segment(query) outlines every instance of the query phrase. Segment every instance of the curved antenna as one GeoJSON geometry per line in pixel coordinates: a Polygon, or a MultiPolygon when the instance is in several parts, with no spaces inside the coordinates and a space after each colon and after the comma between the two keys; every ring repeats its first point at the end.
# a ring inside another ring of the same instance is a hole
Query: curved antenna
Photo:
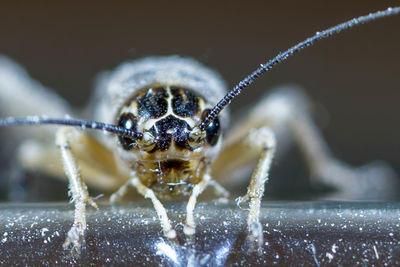
{"type": "Polygon", "coordinates": [[[308,38],[285,51],[279,54],[274,58],[270,60],[265,64],[261,64],[259,68],[241,81],[220,100],[213,108],[199,126],[200,130],[204,131],[207,126],[226,106],[230,104],[233,99],[241,93],[243,89],[247,87],[263,74],[271,69],[277,64],[281,63],[294,54],[310,46],[315,42],[326,38],[335,34],[337,34],[344,30],[351,28],[357,25],[372,21],[377,19],[394,15],[400,13],[400,6],[395,8],[389,8],[385,10],[358,17],[332,27],[320,32],[318,32],[313,36],[308,38]]]}
{"type": "Polygon", "coordinates": [[[46,125],[44,124],[53,125],[59,125],[75,127],[79,127],[85,129],[92,129],[106,131],[112,133],[129,138],[136,139],[141,139],[144,134],[130,130],[129,130],[117,125],[108,124],[100,122],[80,120],[76,119],[66,119],[48,118],[33,116],[35,117],[15,118],[11,117],[6,119],[0,120],[0,127],[12,126],[27,125],[46,125]]]}

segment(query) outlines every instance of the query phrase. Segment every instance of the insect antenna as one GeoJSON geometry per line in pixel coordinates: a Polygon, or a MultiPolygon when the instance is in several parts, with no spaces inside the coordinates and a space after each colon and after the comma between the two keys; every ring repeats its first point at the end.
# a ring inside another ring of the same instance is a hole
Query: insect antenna
{"type": "Polygon", "coordinates": [[[317,32],[314,36],[310,37],[281,53],[261,66],[241,81],[220,100],[203,120],[198,127],[202,132],[206,128],[227,105],[247,87],[263,74],[296,53],[310,46],[315,42],[339,33],[344,30],[350,29],[357,25],[373,21],[377,19],[394,15],[400,13],[400,6],[395,8],[388,8],[385,10],[358,17],[332,27],[320,32],[317,32]]]}
{"type": "Polygon", "coordinates": [[[33,117],[15,118],[11,117],[6,119],[0,120],[0,127],[14,126],[25,125],[61,125],[65,126],[78,127],[88,129],[100,130],[112,133],[125,137],[133,139],[142,139],[143,135],[142,133],[136,132],[122,127],[117,125],[108,124],[100,122],[80,120],[78,119],[63,119],[51,118],[39,117],[35,116],[33,117]]]}

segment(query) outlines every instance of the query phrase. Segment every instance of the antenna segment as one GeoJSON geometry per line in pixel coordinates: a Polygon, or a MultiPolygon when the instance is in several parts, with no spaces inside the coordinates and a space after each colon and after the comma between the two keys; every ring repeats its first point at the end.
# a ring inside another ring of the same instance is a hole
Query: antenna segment
{"type": "Polygon", "coordinates": [[[388,8],[385,10],[358,17],[332,27],[320,32],[318,32],[313,36],[308,38],[285,51],[279,54],[274,58],[270,60],[265,64],[261,64],[259,68],[241,81],[220,100],[213,108],[199,126],[200,130],[204,131],[207,126],[227,105],[247,87],[263,74],[296,53],[310,46],[315,42],[339,33],[344,30],[350,29],[357,25],[369,22],[378,19],[391,16],[400,13],[400,7],[393,8],[388,8]]]}
{"type": "Polygon", "coordinates": [[[100,130],[116,134],[125,137],[135,139],[141,139],[144,135],[141,133],[126,129],[122,127],[115,125],[92,121],[87,121],[75,119],[62,119],[46,118],[40,117],[34,116],[36,117],[16,118],[11,117],[0,121],[0,127],[10,126],[25,125],[45,125],[43,124],[52,125],[62,125],[67,126],[78,127],[86,129],[91,129],[100,130]]]}

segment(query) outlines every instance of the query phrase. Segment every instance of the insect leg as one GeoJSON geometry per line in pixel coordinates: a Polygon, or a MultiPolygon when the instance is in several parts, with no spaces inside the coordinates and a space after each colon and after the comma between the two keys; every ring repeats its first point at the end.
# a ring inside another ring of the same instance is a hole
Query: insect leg
{"type": "Polygon", "coordinates": [[[172,239],[176,238],[176,232],[172,227],[169,219],[167,215],[166,210],[162,204],[158,199],[154,193],[155,192],[141,183],[138,177],[136,177],[136,174],[133,174],[133,178],[130,180],[130,184],[135,187],[140,194],[146,198],[150,198],[152,202],[158,216],[160,220],[161,226],[166,237],[172,239]]]}
{"type": "Polygon", "coordinates": [[[213,187],[216,195],[223,201],[228,199],[230,195],[229,191],[226,190],[223,186],[218,183],[213,179],[210,179],[208,182],[208,186],[209,186],[213,187]]]}
{"type": "Polygon", "coordinates": [[[132,186],[132,182],[130,179],[129,181],[122,185],[117,191],[112,194],[111,194],[110,198],[110,202],[113,203],[114,203],[123,198],[126,194],[129,187],[132,186]]]}
{"type": "MultiPolygon", "coordinates": [[[[129,167],[125,166],[123,162],[115,160],[114,154],[92,136],[83,131],[75,131],[73,142],[70,142],[71,150],[86,184],[101,191],[108,192],[115,190],[126,181],[129,174],[129,167]]],[[[22,143],[18,148],[18,158],[24,168],[30,170],[43,172],[65,181],[65,173],[59,160],[59,152],[55,146],[35,140],[31,139],[22,143]]]]}
{"type": "Polygon", "coordinates": [[[68,232],[67,237],[62,248],[67,249],[72,244],[74,252],[79,253],[81,246],[84,241],[84,236],[86,228],[86,219],[85,215],[86,211],[86,203],[88,203],[98,210],[98,208],[96,204],[89,196],[86,186],[81,177],[74,157],[71,151],[71,143],[77,131],[76,129],[66,128],[61,128],[56,135],[56,143],[60,150],[65,173],[67,174],[69,181],[69,188],[72,202],[75,204],[74,224],[68,232]]]}
{"type": "Polygon", "coordinates": [[[233,129],[223,151],[212,166],[212,176],[217,177],[226,177],[228,172],[233,172],[251,162],[256,156],[248,151],[237,151],[235,144],[244,138],[252,128],[259,128],[266,125],[272,129],[278,140],[279,145],[278,156],[288,147],[292,139],[300,149],[311,172],[311,178],[315,181],[332,186],[338,190],[328,198],[342,199],[371,199],[388,198],[395,195],[397,186],[396,176],[390,167],[382,162],[375,162],[359,168],[355,168],[335,158],[312,119],[310,113],[310,102],[302,89],[295,86],[284,86],[275,90],[264,98],[251,110],[249,115],[233,129]],[[231,155],[240,155],[235,158],[231,155]]]}
{"type": "Polygon", "coordinates": [[[276,92],[275,101],[280,101],[287,111],[286,124],[289,132],[302,153],[311,172],[311,178],[315,181],[331,186],[339,190],[328,197],[338,199],[372,199],[387,198],[394,195],[397,187],[396,175],[388,165],[383,162],[374,162],[358,168],[355,168],[336,158],[331,151],[324,139],[321,133],[312,120],[308,107],[308,100],[305,94],[298,89],[291,88],[287,88],[276,92]]]}
{"type": "Polygon", "coordinates": [[[303,154],[309,167],[313,181],[317,181],[335,188],[340,191],[331,196],[331,198],[340,199],[374,199],[384,197],[389,197],[395,194],[396,184],[396,175],[386,163],[382,162],[373,162],[358,168],[355,168],[345,163],[334,157],[324,141],[322,136],[308,115],[304,113],[294,113],[289,120],[289,127],[295,140],[303,154]]]}
{"type": "Polygon", "coordinates": [[[210,179],[212,178],[208,175],[210,174],[205,174],[202,181],[194,186],[191,194],[188,201],[186,208],[187,215],[186,216],[186,224],[184,227],[184,233],[187,235],[191,235],[195,234],[195,225],[194,216],[193,212],[197,201],[198,196],[202,193],[209,183],[210,179]]]}
{"type": "Polygon", "coordinates": [[[262,246],[263,240],[262,227],[259,221],[261,199],[264,193],[264,188],[268,178],[269,172],[274,154],[275,153],[276,143],[275,137],[272,131],[267,127],[262,127],[262,128],[251,130],[243,145],[243,146],[254,151],[260,151],[259,159],[255,169],[253,172],[249,186],[246,195],[237,199],[237,204],[240,206],[244,201],[249,201],[249,213],[247,221],[249,232],[249,241],[253,244],[255,241],[260,248],[262,246]]]}

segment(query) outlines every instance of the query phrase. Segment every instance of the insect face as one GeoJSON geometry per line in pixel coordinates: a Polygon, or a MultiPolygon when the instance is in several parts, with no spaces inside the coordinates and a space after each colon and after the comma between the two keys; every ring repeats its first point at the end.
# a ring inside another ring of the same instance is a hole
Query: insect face
{"type": "Polygon", "coordinates": [[[119,136],[119,140],[124,150],[131,150],[133,149],[145,151],[150,154],[164,151],[173,150],[173,155],[177,151],[185,150],[188,151],[194,151],[207,146],[215,146],[219,140],[220,132],[220,123],[218,117],[213,121],[201,135],[201,132],[191,134],[193,130],[209,112],[211,107],[202,96],[192,90],[177,86],[161,85],[155,85],[144,89],[127,100],[121,109],[117,124],[127,129],[142,132],[144,137],[141,141],[119,136]]]}
{"type": "Polygon", "coordinates": [[[199,94],[192,90],[180,86],[170,85],[154,84],[135,93],[122,106],[116,123],[120,126],[144,134],[142,139],[136,140],[121,136],[117,137],[123,150],[136,154],[135,164],[143,183],[157,192],[177,193],[187,195],[183,192],[189,193],[192,186],[200,181],[208,161],[207,150],[216,146],[220,135],[220,125],[218,117],[205,131],[191,134],[193,130],[209,112],[212,106],[199,94]]]}

